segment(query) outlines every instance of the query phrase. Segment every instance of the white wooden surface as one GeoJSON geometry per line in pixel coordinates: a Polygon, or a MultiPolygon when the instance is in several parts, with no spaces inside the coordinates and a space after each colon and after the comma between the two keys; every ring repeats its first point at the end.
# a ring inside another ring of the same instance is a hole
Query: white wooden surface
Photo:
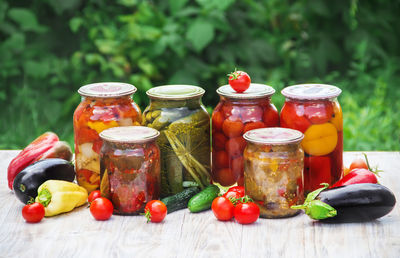
{"type": "MultiPolygon", "coordinates": [[[[234,222],[218,222],[210,211],[197,214],[192,214],[185,210],[169,214],[162,224],[145,223],[145,219],[140,216],[114,216],[108,221],[103,222],[95,221],[86,207],[82,207],[67,214],[45,219],[36,224],[25,223],[21,214],[22,204],[7,187],[7,164],[19,151],[0,151],[0,257],[231,257],[381,257],[400,257],[400,211],[398,203],[390,214],[374,222],[333,225],[327,225],[312,221],[303,213],[293,218],[281,219],[259,219],[255,224],[243,226],[234,222]]],[[[395,192],[396,197],[400,202],[400,152],[368,152],[372,165],[377,165],[384,170],[380,182],[395,192]]],[[[344,154],[345,165],[360,153],[350,152],[344,154]]]]}

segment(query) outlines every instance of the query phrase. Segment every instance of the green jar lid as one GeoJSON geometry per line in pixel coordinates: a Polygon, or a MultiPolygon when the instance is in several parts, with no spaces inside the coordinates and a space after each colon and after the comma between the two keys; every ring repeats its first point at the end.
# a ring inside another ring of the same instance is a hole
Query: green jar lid
{"type": "Polygon", "coordinates": [[[152,88],[145,93],[151,98],[154,99],[177,100],[180,100],[196,98],[203,96],[205,92],[205,90],[200,87],[191,85],[165,85],[163,86],[159,86],[152,88]]]}

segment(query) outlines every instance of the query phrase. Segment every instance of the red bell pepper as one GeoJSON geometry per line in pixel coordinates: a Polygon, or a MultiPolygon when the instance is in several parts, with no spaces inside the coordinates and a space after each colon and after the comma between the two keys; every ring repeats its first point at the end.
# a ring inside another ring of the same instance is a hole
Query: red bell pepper
{"type": "Polygon", "coordinates": [[[378,181],[376,175],[372,172],[366,169],[361,168],[357,169],[357,168],[351,171],[345,176],[330,187],[331,188],[348,185],[354,184],[367,183],[371,183],[375,184],[379,182],[378,181]]]}
{"type": "Polygon", "coordinates": [[[10,163],[8,167],[8,187],[12,190],[13,181],[17,174],[33,162],[37,158],[46,152],[53,147],[55,143],[59,141],[58,136],[54,133],[50,132],[46,132],[37,138],[32,142],[17,155],[10,163]]]}

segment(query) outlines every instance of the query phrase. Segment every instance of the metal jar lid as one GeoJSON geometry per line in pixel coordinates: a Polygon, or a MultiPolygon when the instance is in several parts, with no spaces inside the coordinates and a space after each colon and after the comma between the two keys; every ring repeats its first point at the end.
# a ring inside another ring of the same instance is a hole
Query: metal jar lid
{"type": "Polygon", "coordinates": [[[120,127],[113,127],[105,130],[100,133],[100,137],[105,141],[117,143],[142,143],[150,141],[155,139],[161,134],[157,130],[149,127],[141,126],[124,126],[120,127]]]}
{"type": "Polygon", "coordinates": [[[155,99],[176,100],[180,100],[196,98],[203,96],[205,92],[205,90],[200,87],[191,85],[163,85],[165,86],[160,86],[154,87],[148,90],[146,93],[150,98],[155,99]]]}
{"type": "Polygon", "coordinates": [[[275,89],[274,89],[270,86],[262,84],[252,83],[251,83],[249,88],[245,91],[243,93],[239,93],[234,90],[230,85],[224,85],[218,88],[217,91],[218,94],[225,97],[235,99],[252,99],[268,97],[272,96],[275,92],[275,89]]]}
{"type": "Polygon", "coordinates": [[[102,82],[100,83],[95,83],[86,85],[79,88],[78,92],[81,96],[88,97],[111,98],[116,97],[127,96],[132,94],[136,92],[136,87],[130,84],[117,82],[102,82]]]}
{"type": "Polygon", "coordinates": [[[261,128],[248,131],[243,136],[246,141],[253,143],[261,144],[278,145],[297,143],[301,141],[305,136],[299,131],[293,129],[276,127],[271,127],[269,128],[261,128]]]}
{"type": "Polygon", "coordinates": [[[341,89],[335,86],[323,84],[298,84],[300,85],[295,85],[284,88],[281,92],[285,97],[294,99],[307,100],[311,100],[326,99],[335,98],[341,94],[341,89]]]}

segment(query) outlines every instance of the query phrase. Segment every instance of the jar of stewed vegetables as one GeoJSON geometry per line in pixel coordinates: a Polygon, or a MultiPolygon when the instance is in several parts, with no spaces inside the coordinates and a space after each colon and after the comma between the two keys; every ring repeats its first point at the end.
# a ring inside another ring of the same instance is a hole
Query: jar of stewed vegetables
{"type": "Polygon", "coordinates": [[[301,147],[300,143],[303,138],[303,134],[299,131],[285,128],[266,128],[251,130],[243,135],[247,143],[244,153],[244,158],[245,162],[244,169],[244,179],[245,191],[260,208],[260,217],[269,218],[274,218],[287,217],[295,215],[300,211],[289,208],[293,205],[302,204],[304,199],[303,176],[303,164],[304,153],[301,147]]]}
{"type": "Polygon", "coordinates": [[[303,84],[288,87],[282,90],[282,94],[287,98],[280,115],[281,126],[298,130],[304,133],[304,138],[301,144],[305,152],[304,167],[304,174],[305,192],[306,194],[316,189],[321,187],[321,183],[327,183],[331,184],[342,178],[343,154],[343,125],[342,110],[337,99],[341,92],[341,90],[335,86],[319,84],[303,84]]]}
{"type": "Polygon", "coordinates": [[[190,85],[168,85],[152,88],[146,92],[150,99],[150,103],[143,113],[143,124],[160,131],[160,136],[157,141],[161,151],[161,196],[163,197],[175,194],[180,192],[186,187],[197,185],[202,188],[210,184],[210,118],[208,113],[202,103],[201,98],[205,92],[202,88],[190,85]]]}
{"type": "Polygon", "coordinates": [[[252,83],[248,89],[242,93],[238,93],[232,89],[231,85],[225,85],[218,88],[217,92],[220,96],[220,101],[214,110],[212,116],[212,177],[214,182],[227,187],[236,184],[243,186],[243,151],[246,146],[246,142],[243,137],[243,134],[252,129],[279,126],[279,117],[277,109],[271,102],[271,97],[275,91],[272,87],[265,85],[252,83]]]}
{"type": "Polygon", "coordinates": [[[160,195],[160,150],[156,143],[159,132],[151,128],[140,126],[129,126],[125,127],[116,127],[104,130],[99,134],[103,142],[100,158],[100,173],[101,181],[100,188],[102,196],[107,198],[112,201],[115,214],[130,215],[138,214],[143,211],[147,202],[151,200],[158,199],[160,195]]]}
{"type": "Polygon", "coordinates": [[[133,101],[131,95],[137,90],[133,85],[122,83],[107,83],[98,83],[86,85],[81,87],[78,92],[82,97],[82,101],[76,109],[73,118],[75,142],[75,156],[77,180],[78,184],[85,188],[90,192],[99,188],[100,181],[100,163],[99,156],[102,143],[99,133],[108,128],[122,126],[140,125],[141,121],[141,112],[139,108],[133,101]]]}

